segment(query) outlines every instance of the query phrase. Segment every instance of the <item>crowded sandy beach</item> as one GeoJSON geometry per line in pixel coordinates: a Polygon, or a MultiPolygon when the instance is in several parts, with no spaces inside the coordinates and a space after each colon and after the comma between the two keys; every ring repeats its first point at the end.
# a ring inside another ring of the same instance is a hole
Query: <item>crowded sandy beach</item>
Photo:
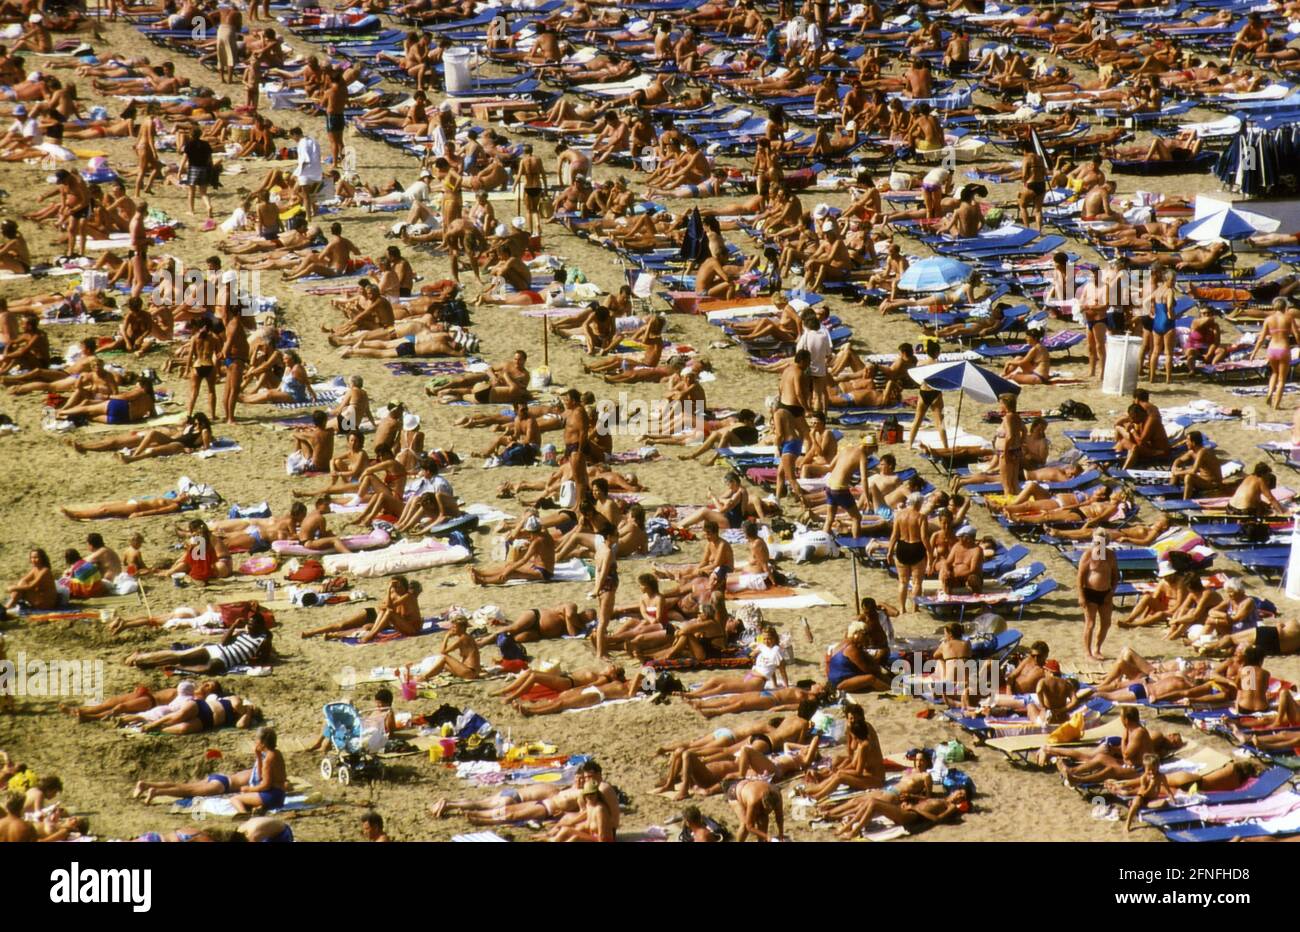
{"type": "Polygon", "coordinates": [[[1297,578],[1288,587],[1300,455],[1297,180],[1290,170],[1300,7],[1196,0],[1009,7],[989,3],[439,2],[321,8],[189,1],[84,8],[40,0],[0,2],[0,443],[7,453],[0,528],[1,841],[1277,841],[1300,838],[1297,578]]]}

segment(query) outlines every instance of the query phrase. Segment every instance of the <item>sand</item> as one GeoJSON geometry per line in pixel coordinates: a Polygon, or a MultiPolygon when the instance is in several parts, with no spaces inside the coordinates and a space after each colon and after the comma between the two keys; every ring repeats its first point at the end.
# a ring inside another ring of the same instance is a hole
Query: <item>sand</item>
{"type": "MultiPolygon", "coordinates": [[[[173,518],[76,524],[57,513],[58,504],[156,494],[173,487],[181,474],[212,484],[231,502],[270,501],[279,514],[300,484],[284,476],[287,435],[267,430],[268,410],[244,407],[239,426],[218,431],[240,442],[245,452],[208,459],[164,459],[123,466],[105,454],[80,456],[40,426],[40,401],[30,397],[0,404],[23,430],[0,438],[8,475],[0,490],[0,579],[13,580],[25,570],[29,546],[44,546],[55,559],[96,530],[119,549],[136,529],[146,534],[146,556],[154,562],[173,559],[173,518]]],[[[201,773],[212,748],[226,772],[248,767],[251,734],[230,730],[187,738],[129,738],[102,724],[77,725],[57,712],[55,700],[27,699],[15,715],[0,714],[0,746],[44,774],[60,774],[71,811],[91,814],[93,834],[110,839],[180,826],[186,819],[128,800],[129,788],[136,779],[171,779],[201,773]]],[[[653,747],[736,723],[738,716],[707,722],[678,700],[661,707],[644,702],[528,721],[486,694],[501,684],[465,683],[441,688],[435,700],[398,701],[398,710],[429,711],[444,702],[476,709],[516,741],[545,740],[568,752],[594,755],[634,805],[623,821],[630,829],[660,824],[681,807],[650,792],[663,769],[653,747]]],[[[299,630],[343,616],[345,608],[279,612],[276,647],[287,658],[268,679],[227,679],[228,687],[264,706],[287,745],[319,734],[322,704],[341,697],[334,677],[346,669],[410,663],[437,649],[437,638],[361,647],[298,639],[299,630]]],[[[922,836],[934,840],[1118,840],[1127,837],[1117,823],[1093,821],[1087,803],[1052,775],[1015,770],[993,751],[981,751],[963,766],[980,790],[977,809],[958,826],[943,826],[922,836]]],[[[468,828],[460,818],[430,820],[427,803],[467,791],[450,770],[420,757],[403,758],[377,783],[345,789],[320,780],[314,754],[289,751],[289,771],[311,778],[328,804],[294,821],[295,834],[305,840],[355,839],[358,815],[369,805],[383,813],[393,838],[442,840],[468,828]]],[[[469,451],[486,445],[485,433],[451,429],[451,421],[471,409],[435,405],[423,395],[423,379],[391,376],[380,361],[340,360],[319,331],[322,323],[337,323],[337,312],[281,282],[278,273],[263,273],[263,287],[282,301],[286,324],[304,336],[302,355],[324,375],[361,373],[376,404],[397,396],[422,416],[429,446],[469,451]]],[[[33,628],[11,619],[4,628],[11,657],[103,660],[107,694],[167,682],[161,674],[138,672],[120,663],[127,654],[191,638],[137,631],[113,638],[96,622],[62,622],[33,628]]],[[[413,574],[425,585],[424,610],[497,604],[509,618],[522,609],[585,600],[585,585],[476,589],[462,566],[413,574]]],[[[1015,625],[1031,640],[1045,639],[1067,670],[1096,670],[1082,659],[1073,567],[1048,547],[1031,548],[1062,587],[1015,625]]],[[[760,408],[775,379],[749,368],[740,348],[709,349],[716,332],[700,318],[671,316],[671,337],[708,353],[719,377],[708,389],[711,403],[760,408]]],[[[887,751],[965,737],[943,721],[917,718],[925,705],[864,695],[861,700],[887,751]]],[[[794,638],[796,678],[820,676],[820,653],[841,636],[850,613],[842,607],[767,614],[794,638]],[[804,613],[813,629],[816,646],[804,642],[797,620],[804,613]]],[[[661,461],[633,467],[649,488],[676,501],[702,501],[721,486],[723,469],[679,463],[670,447],[661,461]]],[[[486,358],[498,361],[520,346],[540,362],[541,323],[510,309],[481,308],[473,316],[486,358]]],[[[901,339],[919,339],[919,331],[906,321],[831,297],[833,310],[853,325],[859,351],[890,352],[901,339]]],[[[625,281],[614,256],[549,225],[544,244],[607,290],[625,281]]],[[[156,615],[173,606],[258,597],[252,582],[232,581],[202,590],[173,588],[165,578],[148,584],[149,603],[156,615]]],[[[187,224],[167,250],[198,264],[220,234],[200,232],[186,212],[182,189],[158,187],[149,201],[187,224]]],[[[371,183],[412,180],[414,161],[396,151],[348,133],[363,177],[371,183]]],[[[1022,395],[1024,408],[1049,408],[1071,398],[1088,401],[1104,425],[1127,403],[1090,385],[1030,388],[1022,395]]],[[[450,476],[464,502],[492,502],[502,480],[542,476],[541,470],[483,469],[475,459],[450,476]]],[[[22,164],[0,166],[7,217],[30,210],[48,170],[22,164]]],[[[350,210],[338,217],[346,235],[376,257],[391,241],[382,236],[397,217],[350,210]]],[[[606,385],[582,374],[580,351],[552,343],[550,361],[557,388],[575,386],[609,396],[606,385]]],[[[1205,428],[1226,453],[1251,465],[1266,435],[1232,422],[1205,428]]],[[[1140,188],[1182,193],[1219,190],[1211,176],[1152,179],[1118,176],[1121,195],[1140,188]]],[[[1200,397],[1240,406],[1223,388],[1180,379],[1155,391],[1161,405],[1181,405],[1200,397]]],[[[848,562],[799,565],[799,577],[852,601],[848,562]]],[[[1149,658],[1178,653],[1159,633],[1115,631],[1105,647],[1109,657],[1128,644],[1149,658]]],[[[591,649],[581,641],[532,644],[532,654],[576,669],[591,665],[591,649]]],[[[255,187],[268,166],[245,161],[243,177],[227,175],[215,200],[219,220],[233,209],[239,189],[255,187]]],[[[130,26],[114,24],[100,46],[157,54],[130,26]]],[[[880,570],[860,573],[861,593],[896,603],[896,585],[880,570]]],[[[447,258],[403,248],[426,282],[447,277],[447,258]]],[[[896,623],[900,635],[931,635],[939,625],[929,614],[911,614],[896,623]]],[[[276,110],[271,116],[282,127],[300,124],[325,142],[321,118],[276,110]]],[[[53,231],[22,224],[37,256],[56,255],[53,231]]],[[[51,328],[54,344],[113,331],[107,325],[51,328]]],[[[26,295],[68,285],[50,280],[0,284],[0,295],[26,295]]],[[[95,141],[119,169],[133,165],[128,140],[95,141]]],[[[215,87],[216,76],[182,56],[177,70],[197,83],[215,87]]],[[[990,436],[980,404],[965,405],[962,425],[990,436]]],[[[1270,659],[1273,674],[1300,680],[1300,659],[1270,659]]],[[[897,445],[900,462],[940,482],[932,466],[897,445]]],[[[636,563],[625,563],[619,601],[634,600],[636,563]]],[[[702,801],[705,812],[735,824],[720,797],[702,801]]],[[[790,830],[797,839],[828,838],[828,834],[796,822],[790,830]]],[[[844,196],[808,194],[804,204],[846,205],[844,196]]],[[[1013,186],[990,186],[994,202],[1012,203],[1013,186]]],[[[981,532],[997,530],[983,508],[971,515],[981,532]]],[[[1086,357],[1076,356],[1057,367],[1086,375],[1086,357]]],[[[172,376],[165,383],[183,405],[188,389],[172,376]]],[[[367,579],[360,587],[377,598],[387,582],[367,579]]],[[[634,397],[656,398],[659,386],[634,386],[634,397]]],[[[1251,579],[1252,592],[1275,598],[1267,584],[1251,579]]],[[[475,536],[481,556],[490,552],[490,536],[475,536]]],[[[597,179],[626,174],[624,170],[597,169],[597,179]]],[[[1131,838],[1154,841],[1156,832],[1143,829],[1131,838]]],[[[636,441],[619,437],[618,449],[631,449],[636,441]]],[[[1056,449],[1067,446],[1052,424],[1056,449]]],[[[907,253],[924,251],[904,240],[907,253]]],[[[1221,557],[1216,567],[1236,569],[1221,557]]]]}

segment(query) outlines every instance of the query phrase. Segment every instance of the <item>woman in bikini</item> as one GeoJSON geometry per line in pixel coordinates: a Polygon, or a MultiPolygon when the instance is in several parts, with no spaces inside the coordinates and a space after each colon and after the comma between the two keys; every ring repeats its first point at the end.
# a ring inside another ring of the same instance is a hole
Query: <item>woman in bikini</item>
{"type": "MultiPolygon", "coordinates": [[[[939,433],[940,445],[945,448],[949,446],[948,437],[943,417],[944,411],[943,395],[941,391],[919,385],[908,376],[906,388],[916,385],[919,389],[915,416],[909,432],[908,443],[909,447],[914,445],[920,428],[928,412],[932,416],[939,433]]],[[[927,340],[924,346],[924,358],[917,359],[916,366],[922,366],[937,363],[941,350],[940,344],[934,340],[927,340]]]]}
{"type": "Polygon", "coordinates": [[[1267,397],[1269,406],[1276,409],[1281,407],[1290,366],[1290,350],[1292,336],[1300,343],[1300,331],[1294,311],[1289,308],[1286,299],[1278,298],[1273,301],[1271,312],[1264,321],[1250,359],[1255,359],[1267,338],[1267,363],[1270,375],[1267,397]]]}
{"type": "Polygon", "coordinates": [[[1042,344],[1043,331],[1041,327],[1030,327],[1027,331],[1026,336],[1029,346],[1023,355],[1006,363],[1003,372],[1004,377],[1019,384],[1046,384],[1050,382],[1050,356],[1047,350],[1042,344]]]}
{"type": "Polygon", "coordinates": [[[999,473],[1005,495],[1016,495],[1020,491],[1022,471],[1023,447],[1026,433],[1023,421],[1017,411],[1017,397],[1009,393],[999,395],[1002,421],[995,436],[994,448],[998,455],[999,473]]]}

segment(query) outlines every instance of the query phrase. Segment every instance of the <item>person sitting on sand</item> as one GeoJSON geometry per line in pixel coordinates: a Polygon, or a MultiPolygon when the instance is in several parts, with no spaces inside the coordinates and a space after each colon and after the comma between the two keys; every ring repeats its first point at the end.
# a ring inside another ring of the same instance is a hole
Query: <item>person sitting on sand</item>
{"type": "Polygon", "coordinates": [[[48,555],[44,549],[34,548],[29,553],[29,562],[32,568],[16,583],[7,587],[8,598],[3,606],[7,609],[24,608],[32,610],[53,610],[63,605],[63,598],[58,589],[48,555]]]}
{"type": "Polygon", "coordinates": [[[237,812],[244,813],[277,809],[284,805],[288,789],[287,771],[283,756],[277,749],[278,740],[277,733],[269,726],[263,726],[256,732],[253,750],[254,762],[247,784],[231,801],[237,812]]]}
{"type": "Polygon", "coordinates": [[[385,631],[390,629],[403,636],[415,636],[422,632],[423,620],[418,601],[422,588],[420,582],[409,582],[405,576],[398,575],[391,580],[387,592],[377,607],[361,609],[339,621],[302,631],[300,635],[303,639],[323,635],[328,640],[352,637],[356,629],[367,628],[355,638],[360,643],[368,643],[385,631]]]}
{"type": "Polygon", "coordinates": [[[482,671],[479,648],[473,637],[468,634],[469,619],[464,613],[454,612],[448,619],[449,631],[445,636],[439,652],[424,658],[418,663],[412,666],[411,671],[418,682],[425,682],[445,672],[460,679],[477,679],[481,677],[482,671]]]}
{"type": "Polygon", "coordinates": [[[554,575],[556,554],[554,538],[542,528],[539,520],[534,516],[525,522],[524,529],[525,539],[516,541],[513,549],[521,552],[497,568],[481,570],[472,566],[469,570],[470,579],[477,585],[501,585],[511,579],[522,579],[535,582],[550,582],[554,575]]]}

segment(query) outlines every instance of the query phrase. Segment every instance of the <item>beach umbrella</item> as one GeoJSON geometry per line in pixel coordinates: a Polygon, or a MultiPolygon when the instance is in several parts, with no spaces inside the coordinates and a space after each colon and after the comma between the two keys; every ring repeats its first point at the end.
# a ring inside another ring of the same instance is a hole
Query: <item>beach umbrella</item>
{"type": "Polygon", "coordinates": [[[1259,232],[1271,232],[1277,229],[1278,222],[1258,215],[1228,207],[1220,211],[1208,214],[1181,227],[1180,235],[1197,242],[1212,242],[1220,239],[1229,240],[1246,238],[1259,232]]]}
{"type": "MultiPolygon", "coordinates": [[[[1019,385],[970,362],[959,360],[916,367],[910,370],[909,374],[913,381],[935,390],[960,392],[954,427],[959,436],[962,402],[968,393],[973,399],[985,403],[994,403],[1001,394],[1019,395],[1019,385]]],[[[950,455],[950,471],[955,453],[950,455]]],[[[954,436],[951,445],[955,448],[956,440],[954,436]]]]}
{"type": "Polygon", "coordinates": [[[958,360],[916,367],[909,371],[910,376],[917,383],[924,382],[927,387],[942,391],[960,390],[963,395],[969,394],[975,400],[986,403],[994,403],[1002,393],[1019,394],[1019,385],[968,361],[958,360]]]}
{"type": "Polygon", "coordinates": [[[900,277],[898,285],[901,290],[916,292],[926,292],[941,291],[967,280],[972,272],[971,267],[957,260],[946,257],[931,257],[912,263],[900,277]]]}

